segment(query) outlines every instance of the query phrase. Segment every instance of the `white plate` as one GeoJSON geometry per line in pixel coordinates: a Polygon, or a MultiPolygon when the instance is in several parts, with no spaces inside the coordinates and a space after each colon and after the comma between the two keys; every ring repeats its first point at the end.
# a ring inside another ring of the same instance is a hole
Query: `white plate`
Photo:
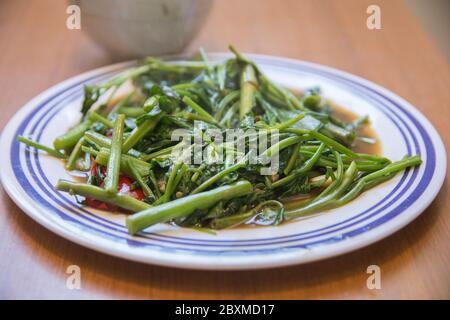
{"type": "MultiPolygon", "coordinates": [[[[406,101],[385,89],[361,78],[330,68],[304,62],[258,55],[249,55],[271,79],[283,85],[299,89],[318,85],[322,88],[324,95],[359,115],[369,115],[374,129],[380,139],[384,155],[393,160],[399,160],[405,155],[420,154],[424,162],[420,167],[400,173],[393,179],[365,193],[346,206],[325,212],[309,219],[300,220],[273,227],[259,227],[220,231],[214,235],[183,228],[176,228],[163,224],[151,227],[139,236],[128,236],[124,223],[124,215],[104,212],[80,206],[73,197],[65,193],[55,191],[53,187],[59,178],[70,179],[61,162],[42,153],[36,152],[15,141],[17,135],[31,136],[42,144],[51,145],[55,137],[63,133],[78,121],[83,85],[100,82],[118,72],[131,66],[134,62],[121,63],[101,68],[70,79],[46,91],[26,104],[11,120],[2,133],[0,147],[6,154],[0,160],[1,179],[4,187],[13,200],[32,218],[50,230],[72,241],[92,249],[123,258],[148,263],[183,268],[206,269],[253,269],[298,264],[318,260],[352,251],[375,242],[393,233],[415,219],[434,199],[442,185],[446,169],[446,154],[442,141],[434,128],[424,116],[406,101]]],[[[211,59],[218,60],[228,56],[223,54],[212,54],[211,59]]]]}

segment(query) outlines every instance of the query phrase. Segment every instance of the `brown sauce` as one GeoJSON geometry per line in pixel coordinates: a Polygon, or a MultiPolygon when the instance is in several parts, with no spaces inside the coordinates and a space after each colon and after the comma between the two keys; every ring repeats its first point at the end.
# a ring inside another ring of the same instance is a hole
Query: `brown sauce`
{"type": "MultiPolygon", "coordinates": [[[[366,153],[370,154],[381,155],[381,145],[377,136],[375,132],[369,123],[358,128],[357,131],[358,135],[360,135],[377,140],[375,144],[371,144],[358,140],[357,139],[351,149],[358,153],[366,153]]],[[[346,109],[330,100],[326,100],[330,106],[332,111],[331,114],[332,115],[344,122],[349,123],[360,117],[351,111],[346,109]]],[[[300,96],[303,94],[303,90],[291,88],[288,89],[296,96],[300,96]]]]}
{"type": "MultiPolygon", "coordinates": [[[[375,132],[369,123],[358,128],[357,131],[358,135],[364,136],[370,138],[375,139],[376,143],[374,144],[370,144],[359,140],[355,140],[354,146],[352,146],[352,150],[358,153],[366,153],[370,154],[381,155],[381,145],[377,136],[375,132]]],[[[351,122],[357,119],[359,116],[352,112],[340,106],[330,102],[332,111],[331,114],[337,118],[345,122],[351,122]]]]}
{"type": "Polygon", "coordinates": [[[302,207],[304,205],[310,200],[312,199],[319,194],[321,190],[315,190],[315,191],[308,194],[300,194],[297,196],[293,196],[288,199],[286,199],[282,200],[285,210],[291,210],[302,207]]]}

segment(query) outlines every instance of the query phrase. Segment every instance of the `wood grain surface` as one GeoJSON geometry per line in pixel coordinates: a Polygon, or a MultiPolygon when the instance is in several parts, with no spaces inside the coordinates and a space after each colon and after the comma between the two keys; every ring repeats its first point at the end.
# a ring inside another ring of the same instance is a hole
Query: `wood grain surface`
{"type": "MultiPolygon", "coordinates": [[[[439,196],[422,215],[405,228],[384,240],[356,252],[317,263],[262,271],[228,272],[211,272],[182,270],[138,264],[101,254],[74,244],[48,231],[26,216],[10,199],[4,191],[0,189],[0,298],[74,298],[226,299],[365,299],[450,298],[450,216],[449,173],[439,196]],[[73,264],[81,266],[82,290],[67,290],[66,285],[66,268],[73,264]],[[381,266],[381,290],[368,290],[366,267],[372,264],[381,266]]],[[[438,130],[448,147],[450,143],[449,65],[401,1],[376,1],[382,12],[382,30],[366,29],[366,7],[374,1],[288,0],[217,0],[204,26],[186,51],[194,51],[199,45],[210,51],[224,51],[230,42],[242,51],[280,56],[311,61],[341,69],[366,78],[388,88],[408,100],[426,115],[438,130]]],[[[71,76],[113,62],[112,58],[81,31],[68,31],[65,26],[67,3],[55,0],[2,0],[0,4],[0,129],[23,104],[43,90],[71,76]]]]}

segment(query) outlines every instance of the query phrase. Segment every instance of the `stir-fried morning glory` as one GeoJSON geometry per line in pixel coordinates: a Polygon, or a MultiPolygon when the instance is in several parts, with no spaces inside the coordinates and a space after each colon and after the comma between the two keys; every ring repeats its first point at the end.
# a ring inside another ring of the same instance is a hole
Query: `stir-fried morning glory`
{"type": "Polygon", "coordinates": [[[65,161],[66,170],[78,170],[86,173],[86,182],[57,181],[55,189],[79,196],[85,205],[102,210],[123,210],[130,212],[126,223],[130,233],[134,234],[157,223],[170,223],[185,227],[221,229],[244,224],[272,225],[344,205],[369,189],[394,177],[397,172],[422,164],[419,156],[407,156],[396,162],[375,154],[358,152],[357,144],[370,144],[376,142],[374,138],[362,134],[362,128],[369,125],[369,119],[364,117],[348,121],[336,115],[333,104],[322,96],[318,88],[295,92],[274,83],[261,72],[257,65],[231,47],[234,57],[218,63],[209,62],[202,50],[199,59],[188,61],[165,61],[150,57],[141,61],[140,65],[117,75],[105,83],[85,87],[80,123],[54,140],[53,147],[44,146],[25,137],[18,137],[17,141],[65,161]],[[289,211],[284,207],[290,202],[289,211]],[[298,199],[292,206],[292,199],[298,199]]]}

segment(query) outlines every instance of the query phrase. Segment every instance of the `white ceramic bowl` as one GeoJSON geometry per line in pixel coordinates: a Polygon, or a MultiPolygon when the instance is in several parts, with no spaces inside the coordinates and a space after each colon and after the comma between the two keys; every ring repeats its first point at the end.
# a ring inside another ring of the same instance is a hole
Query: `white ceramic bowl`
{"type": "Polygon", "coordinates": [[[149,55],[159,55],[180,52],[196,34],[207,15],[213,0],[94,0],[72,0],[71,3],[80,6],[81,12],[81,29],[86,32],[98,43],[107,49],[116,59],[137,58],[149,55]]]}

